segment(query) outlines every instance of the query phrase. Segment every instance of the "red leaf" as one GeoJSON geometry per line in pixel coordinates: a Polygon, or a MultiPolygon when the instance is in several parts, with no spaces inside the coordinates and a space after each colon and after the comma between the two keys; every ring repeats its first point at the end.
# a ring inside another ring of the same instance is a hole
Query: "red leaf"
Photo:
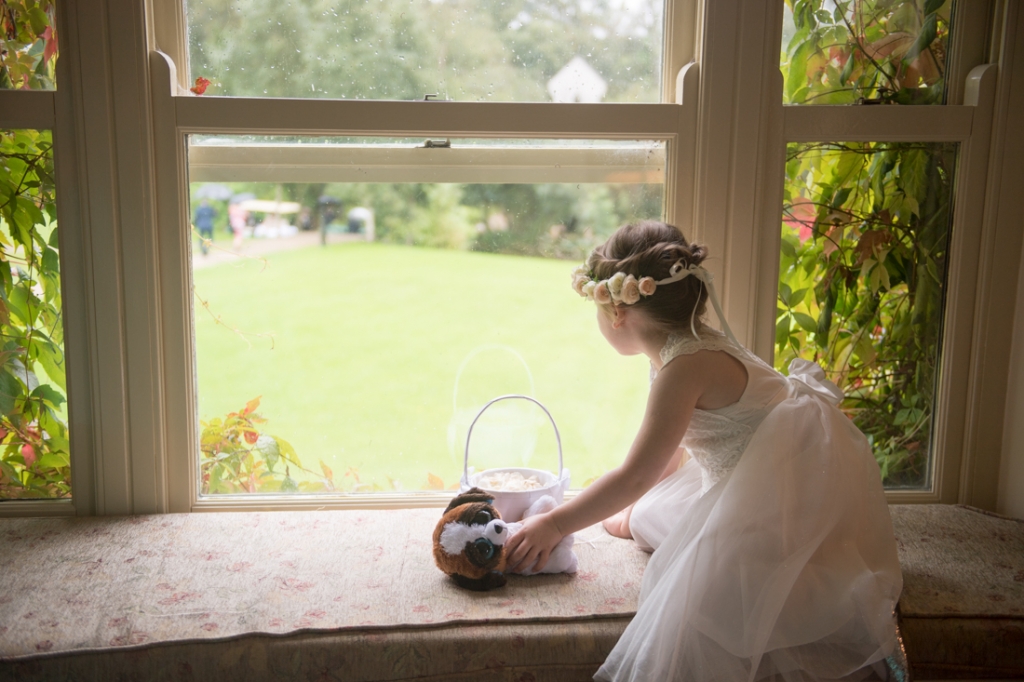
{"type": "Polygon", "coordinates": [[[241,412],[241,415],[244,416],[250,414],[256,410],[259,406],[262,396],[259,396],[249,401],[248,401],[245,407],[241,412]]]}
{"type": "Polygon", "coordinates": [[[43,57],[44,62],[48,62],[57,54],[58,48],[57,34],[52,27],[48,26],[43,32],[42,37],[45,42],[43,57]]]}
{"type": "Polygon", "coordinates": [[[196,78],[194,86],[190,88],[190,91],[197,95],[203,95],[210,84],[210,80],[200,76],[196,78]]]}
{"type": "Polygon", "coordinates": [[[325,478],[333,484],[333,472],[330,467],[325,464],[322,459],[319,461],[320,465],[324,474],[325,478]]]}

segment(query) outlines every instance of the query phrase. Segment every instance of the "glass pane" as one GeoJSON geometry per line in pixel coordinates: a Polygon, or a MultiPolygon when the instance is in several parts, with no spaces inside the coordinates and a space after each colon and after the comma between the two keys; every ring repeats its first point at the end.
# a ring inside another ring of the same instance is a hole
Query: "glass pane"
{"type": "Polygon", "coordinates": [[[421,100],[427,94],[458,101],[568,101],[655,102],[660,100],[663,0],[437,0],[426,2],[367,3],[355,0],[284,3],[274,0],[187,0],[186,9],[191,77],[209,80],[207,94],[228,96],[421,100]]]}
{"type": "Polygon", "coordinates": [[[63,328],[51,134],[47,131],[21,130],[0,130],[0,276],[3,295],[0,301],[0,411],[0,500],[70,497],[70,465],[66,405],[66,383],[63,344],[63,328]]]}
{"type": "Polygon", "coordinates": [[[54,0],[4,0],[0,31],[0,89],[55,90],[55,65],[58,53],[58,43],[55,18],[56,4],[54,0]]]}
{"type": "Polygon", "coordinates": [[[940,104],[944,102],[946,61],[951,25],[952,0],[785,0],[781,64],[785,80],[783,100],[787,104],[849,104],[861,101],[906,104],[940,104]]]}
{"type": "Polygon", "coordinates": [[[871,441],[887,488],[927,488],[930,484],[930,448],[942,333],[942,323],[957,144],[947,143],[815,143],[788,146],[775,358],[780,370],[798,357],[821,363],[829,377],[847,393],[842,406],[871,441]]]}
{"type": "MultiPolygon", "coordinates": [[[[664,213],[664,142],[580,141],[574,148],[537,140],[480,144],[470,140],[451,140],[452,149],[414,149],[419,154],[483,153],[491,162],[504,152],[512,174],[523,148],[535,156],[526,175],[565,174],[558,182],[501,181],[493,167],[480,168],[474,181],[442,182],[251,181],[267,168],[209,162],[210,138],[189,153],[194,239],[195,328],[203,494],[260,493],[388,492],[451,489],[461,477],[467,425],[490,398],[509,393],[532,394],[550,409],[559,427],[573,487],[579,487],[620,462],[641,419],[648,377],[642,360],[617,356],[592,329],[596,313],[568,288],[571,269],[622,222],[664,213]],[[569,167],[565,160],[592,153],[612,164],[600,173],[585,164],[569,167]]],[[[508,401],[489,409],[473,431],[470,467],[525,466],[555,471],[558,456],[550,424],[535,406],[508,401]]],[[[413,171],[386,154],[361,168],[409,177],[413,171]]],[[[296,170],[286,151],[276,151],[274,171],[289,179],[296,170]]],[[[345,160],[321,166],[313,153],[305,158],[326,178],[344,171],[345,160]]],[[[427,174],[438,177],[454,171],[421,155],[427,174]]],[[[369,153],[374,145],[335,145],[327,152],[369,153]]],[[[396,154],[410,149],[391,141],[396,154]]]]}

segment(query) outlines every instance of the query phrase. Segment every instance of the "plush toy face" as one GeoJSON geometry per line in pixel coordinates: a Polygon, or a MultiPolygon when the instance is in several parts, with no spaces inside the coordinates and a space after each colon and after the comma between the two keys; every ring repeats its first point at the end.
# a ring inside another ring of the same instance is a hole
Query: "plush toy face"
{"type": "Polygon", "coordinates": [[[472,488],[453,499],[435,528],[433,536],[433,553],[436,563],[441,570],[452,577],[460,586],[476,590],[486,590],[505,585],[506,580],[502,573],[506,562],[503,547],[509,535],[508,529],[497,510],[492,506],[493,498],[478,488],[472,488]]]}

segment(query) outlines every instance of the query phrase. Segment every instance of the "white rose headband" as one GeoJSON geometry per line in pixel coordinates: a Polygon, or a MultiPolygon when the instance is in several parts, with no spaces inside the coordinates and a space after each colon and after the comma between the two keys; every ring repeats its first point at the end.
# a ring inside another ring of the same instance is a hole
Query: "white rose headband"
{"type": "MultiPolygon", "coordinates": [[[[658,287],[680,281],[690,276],[697,278],[708,290],[708,296],[726,334],[735,345],[740,346],[728,325],[713,285],[713,274],[700,265],[692,264],[687,267],[681,258],[669,269],[669,277],[657,281],[650,276],[638,278],[619,271],[610,278],[598,281],[594,279],[589,266],[585,264],[576,267],[572,274],[572,286],[577,293],[588,300],[593,300],[600,304],[634,305],[642,298],[653,295],[658,287]]],[[[696,306],[691,314],[690,327],[695,338],[699,338],[695,326],[696,306]]]]}

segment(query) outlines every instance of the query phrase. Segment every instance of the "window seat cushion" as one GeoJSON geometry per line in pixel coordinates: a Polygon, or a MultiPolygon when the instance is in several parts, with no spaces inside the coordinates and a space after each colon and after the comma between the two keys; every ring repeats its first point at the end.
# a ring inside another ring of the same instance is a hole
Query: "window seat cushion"
{"type": "MultiPolygon", "coordinates": [[[[395,511],[345,511],[206,514],[70,519],[0,519],[0,679],[290,680],[295,679],[396,680],[589,680],[632,617],[647,556],[630,542],[613,539],[596,527],[578,534],[579,574],[512,578],[506,587],[486,594],[459,590],[433,566],[429,538],[440,509],[395,511]]],[[[1024,523],[964,507],[933,505],[893,505],[891,509],[906,583],[900,604],[902,633],[915,679],[1024,677],[1024,523]]]]}
{"type": "Polygon", "coordinates": [[[238,679],[247,681],[316,678],[322,670],[344,671],[339,680],[484,679],[589,680],[634,614],[647,555],[630,542],[612,538],[597,526],[576,535],[580,573],[510,578],[508,586],[485,594],[457,588],[432,562],[431,535],[442,510],[266,512],[64,519],[0,519],[0,679],[238,679]]]}

